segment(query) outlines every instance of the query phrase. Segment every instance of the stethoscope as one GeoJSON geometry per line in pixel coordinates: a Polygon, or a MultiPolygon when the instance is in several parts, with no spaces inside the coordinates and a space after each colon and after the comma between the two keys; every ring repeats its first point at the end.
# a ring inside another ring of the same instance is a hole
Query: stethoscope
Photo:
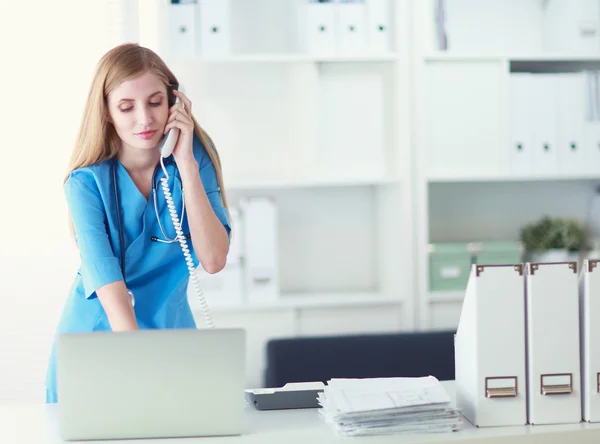
{"type": "MultiPolygon", "coordinates": [[[[118,189],[117,160],[113,159],[111,163],[111,169],[113,186],[113,190],[118,222],[118,226],[120,249],[120,263],[123,279],[127,287],[127,283],[125,271],[125,260],[124,237],[124,233],[121,210],[120,197],[118,189]]],[[[150,237],[152,241],[168,244],[178,242],[178,237],[171,238],[166,234],[161,222],[158,212],[157,201],[157,193],[156,178],[159,168],[157,165],[152,177],[152,189],[154,209],[156,217],[163,239],[154,236],[150,237]]],[[[174,178],[180,174],[174,161],[170,157],[164,162],[164,166],[173,165],[175,168],[174,178]]],[[[180,220],[182,221],[185,213],[185,201],[180,178],[179,180],[182,198],[182,207],[180,220]]],[[[131,290],[127,288],[133,305],[135,305],[135,296],[131,290]]],[[[184,237],[189,239],[191,236],[189,233],[184,237]]]]}

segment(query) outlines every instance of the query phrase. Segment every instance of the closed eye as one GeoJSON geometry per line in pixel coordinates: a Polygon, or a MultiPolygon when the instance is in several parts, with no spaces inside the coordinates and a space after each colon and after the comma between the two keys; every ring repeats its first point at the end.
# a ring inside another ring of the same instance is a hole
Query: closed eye
{"type": "MultiPolygon", "coordinates": [[[[158,101],[160,102],[150,102],[150,106],[153,107],[158,107],[162,105],[162,101],[158,101]]],[[[120,111],[123,112],[128,112],[132,110],[133,108],[134,107],[130,107],[126,108],[120,108],[120,111]]]]}

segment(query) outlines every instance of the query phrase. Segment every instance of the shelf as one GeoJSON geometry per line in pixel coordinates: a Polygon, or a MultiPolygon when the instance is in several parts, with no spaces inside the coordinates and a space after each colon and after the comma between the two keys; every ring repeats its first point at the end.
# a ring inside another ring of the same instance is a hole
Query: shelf
{"type": "Polygon", "coordinates": [[[501,174],[447,173],[430,173],[428,176],[428,182],[433,183],[449,183],[482,182],[522,182],[545,181],[573,181],[600,180],[600,172],[598,173],[583,173],[539,174],[523,175],[501,174]]]}
{"type": "Polygon", "coordinates": [[[600,53],[549,53],[527,54],[484,54],[462,53],[448,53],[439,51],[427,54],[423,57],[427,61],[466,61],[470,62],[479,61],[521,61],[544,62],[563,62],[567,61],[580,62],[600,62],[600,53]]]}
{"type": "Polygon", "coordinates": [[[389,178],[360,178],[356,179],[348,178],[332,178],[328,179],[273,179],[240,181],[234,180],[229,181],[225,179],[225,189],[239,191],[247,190],[280,189],[308,188],[329,187],[351,187],[376,186],[399,183],[399,179],[389,178]]]}
{"type": "Polygon", "coordinates": [[[186,59],[172,59],[171,62],[179,64],[205,64],[224,63],[228,64],[241,63],[260,63],[264,64],[271,63],[332,63],[355,62],[393,62],[398,60],[398,55],[394,53],[375,53],[355,54],[328,56],[324,56],[305,54],[252,54],[221,56],[202,57],[186,59]]]}
{"type": "Polygon", "coordinates": [[[462,302],[464,299],[465,291],[430,291],[428,294],[428,303],[445,302],[462,302]]]}
{"type": "MultiPolygon", "coordinates": [[[[341,307],[351,307],[387,305],[398,305],[403,302],[399,299],[395,299],[381,294],[377,292],[367,292],[363,293],[308,293],[304,294],[294,293],[286,294],[282,295],[279,301],[270,302],[234,305],[217,305],[208,303],[211,311],[220,312],[231,312],[248,311],[313,309],[341,307]]],[[[192,308],[193,312],[199,311],[192,308]]]]}

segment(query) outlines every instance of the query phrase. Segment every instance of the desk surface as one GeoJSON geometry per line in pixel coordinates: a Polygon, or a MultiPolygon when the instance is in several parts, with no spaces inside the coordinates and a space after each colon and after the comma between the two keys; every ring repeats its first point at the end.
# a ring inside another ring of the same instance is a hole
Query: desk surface
{"type": "MultiPolygon", "coordinates": [[[[428,443],[451,442],[455,444],[474,444],[478,443],[493,444],[527,444],[531,443],[562,444],[570,442],[580,444],[597,444],[600,440],[600,424],[578,424],[547,426],[530,426],[487,428],[476,429],[466,419],[461,431],[452,433],[421,435],[398,435],[363,437],[341,437],[325,422],[316,409],[260,411],[248,406],[246,417],[246,430],[243,435],[232,437],[164,439],[117,441],[102,441],[103,444],[122,444],[128,442],[159,444],[178,444],[215,442],[220,443],[261,444],[290,444],[356,442],[363,444],[380,443],[428,443]]],[[[57,435],[57,405],[35,404],[17,404],[13,405],[0,406],[0,443],[13,444],[54,444],[63,443],[57,435]]],[[[449,393],[454,399],[454,387],[452,382],[443,382],[449,393]]]]}

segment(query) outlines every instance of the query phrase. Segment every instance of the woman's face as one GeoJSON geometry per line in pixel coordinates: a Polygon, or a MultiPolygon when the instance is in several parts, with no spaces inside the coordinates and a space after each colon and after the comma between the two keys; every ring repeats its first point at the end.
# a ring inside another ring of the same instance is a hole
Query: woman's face
{"type": "Polygon", "coordinates": [[[162,137],[169,113],[167,93],[166,87],[157,75],[149,72],[134,79],[124,82],[112,91],[108,97],[108,105],[109,117],[124,145],[139,149],[154,149],[158,144],[162,137]]]}

